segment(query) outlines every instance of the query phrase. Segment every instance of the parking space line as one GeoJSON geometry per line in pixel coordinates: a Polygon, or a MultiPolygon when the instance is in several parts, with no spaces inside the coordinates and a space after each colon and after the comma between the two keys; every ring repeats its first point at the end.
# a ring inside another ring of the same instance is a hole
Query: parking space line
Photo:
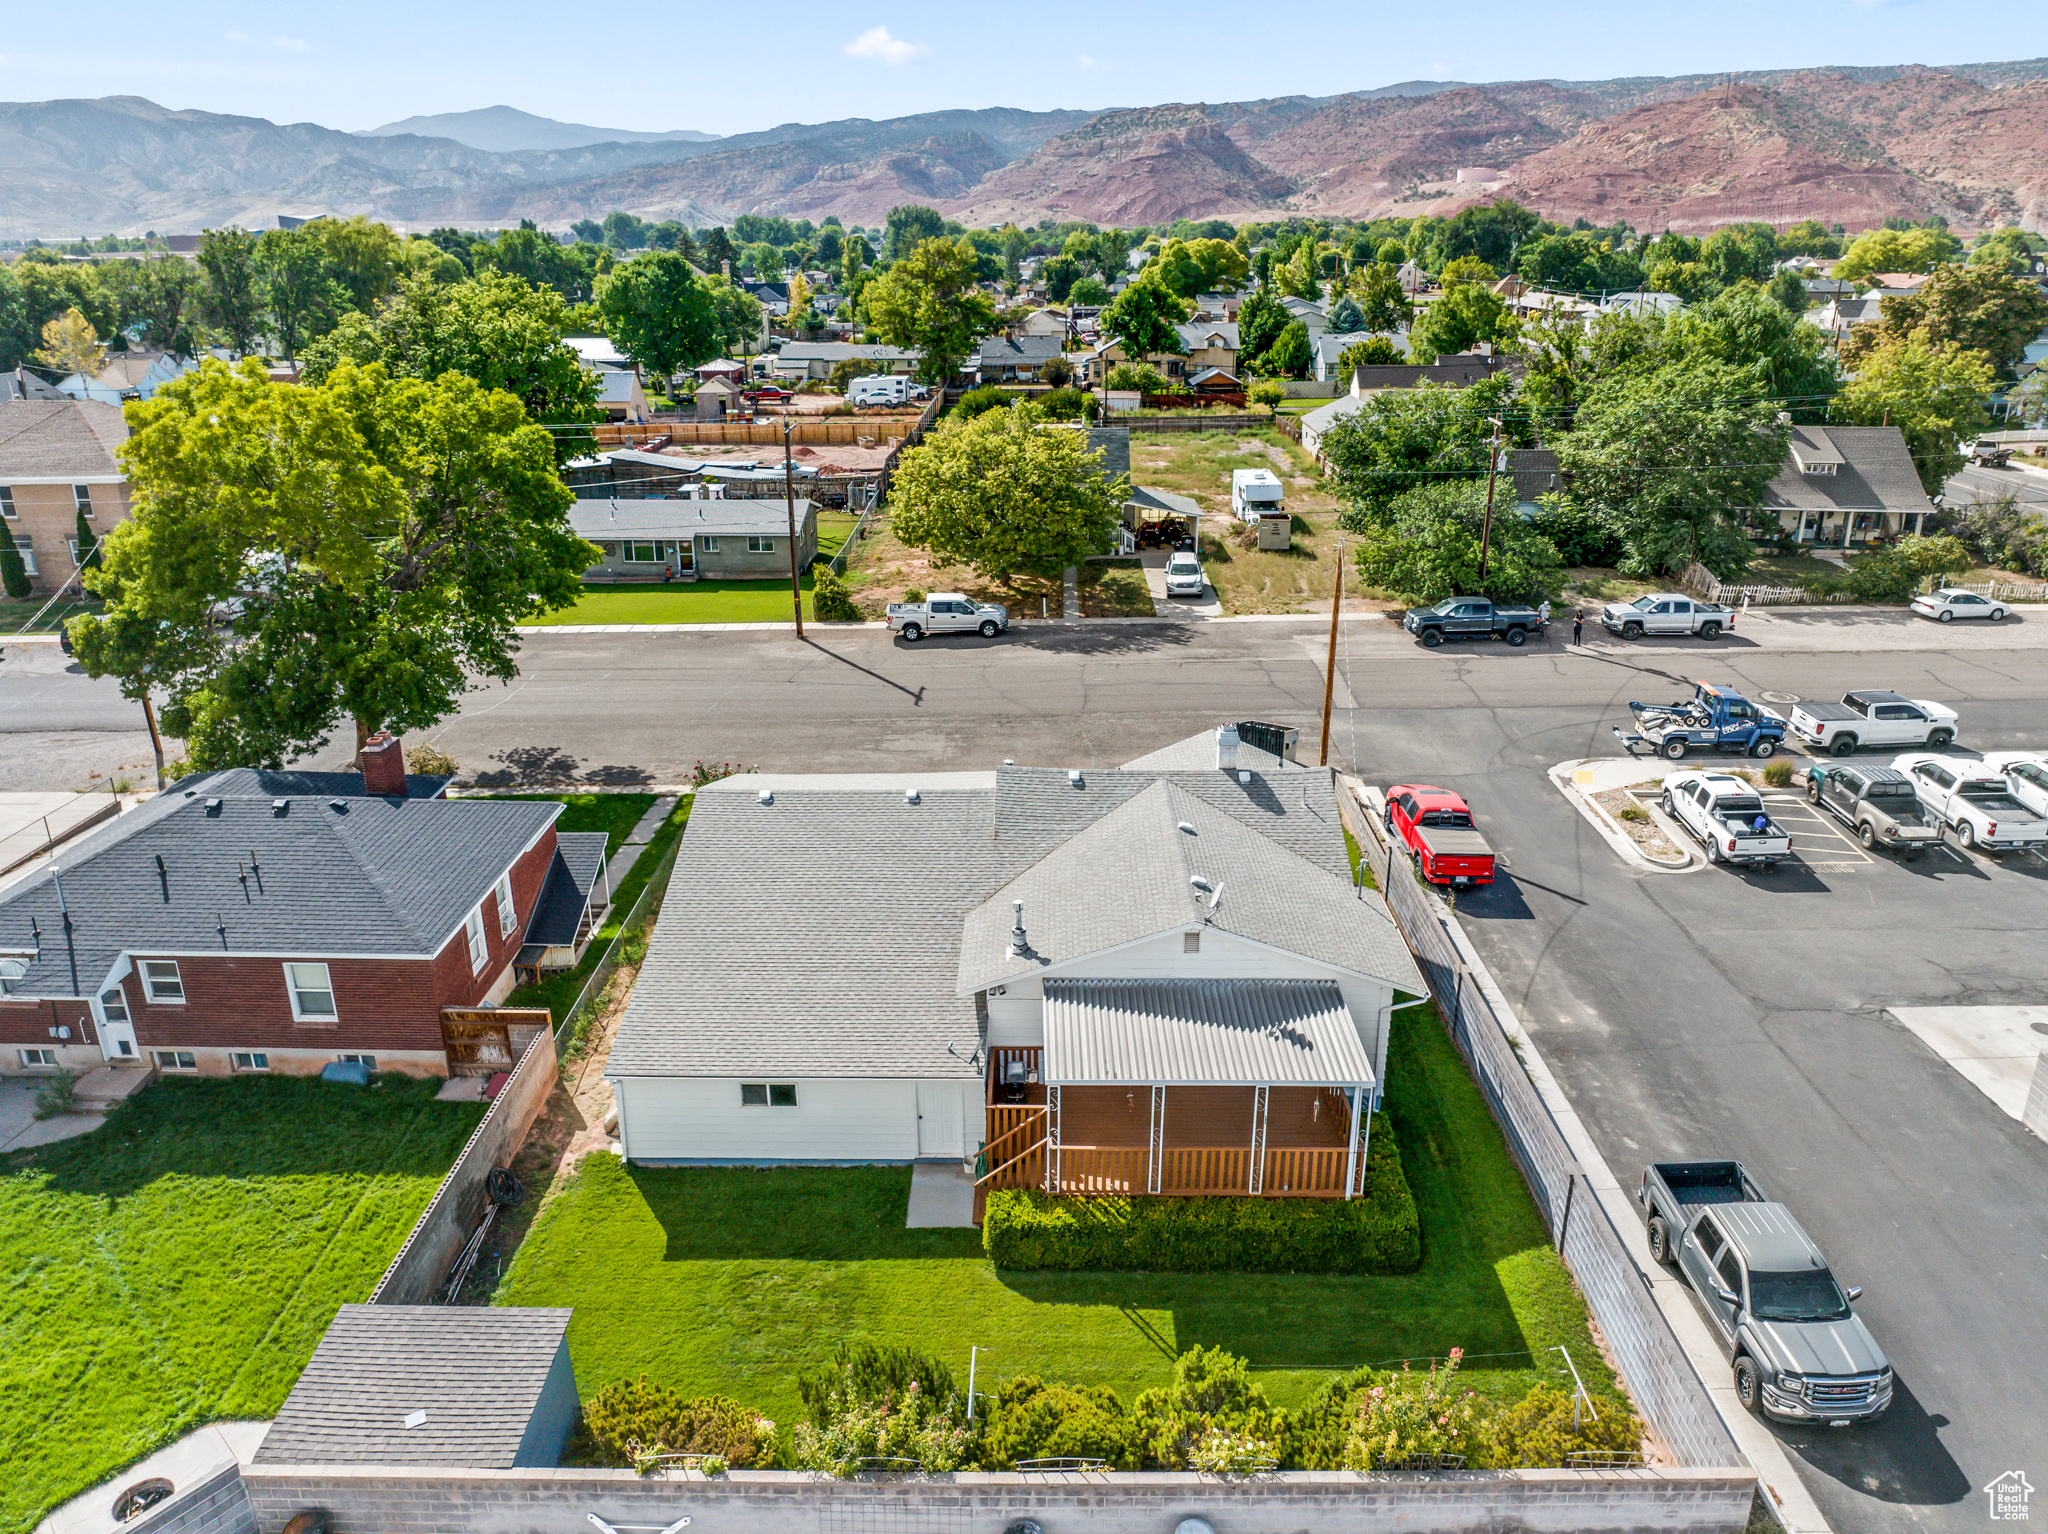
{"type": "MultiPolygon", "coordinates": [[[[1830,871],[1849,871],[1876,861],[1876,857],[1862,848],[1836,824],[1816,807],[1796,796],[1771,797],[1772,817],[1782,822],[1795,820],[1801,825],[1811,824],[1820,827],[1845,849],[1852,861],[1843,863],[1830,871]]],[[[1822,866],[1809,863],[1810,868],[1822,866]]]]}

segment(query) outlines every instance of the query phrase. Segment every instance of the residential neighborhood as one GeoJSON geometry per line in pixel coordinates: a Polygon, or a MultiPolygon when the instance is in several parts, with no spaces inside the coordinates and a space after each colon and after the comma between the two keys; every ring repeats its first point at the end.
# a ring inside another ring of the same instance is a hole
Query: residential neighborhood
{"type": "Polygon", "coordinates": [[[208,46],[150,30],[84,86],[41,15],[0,58],[20,82],[0,124],[0,1352],[0,1534],[676,1534],[677,1530],[1156,1534],[1929,1534],[2027,1518],[2048,1387],[2027,1346],[2048,1296],[2048,973],[2048,242],[2039,172],[2048,64],[1891,64],[1960,47],[1912,8],[1869,13],[1854,44],[1750,37],[1737,74],[1676,74],[1652,24],[1568,11],[1514,19],[1522,81],[1462,84],[1405,19],[1306,11],[1280,58],[1231,17],[1147,44],[1188,102],[1082,111],[1057,92],[1145,96],[1120,16],[1057,29],[854,18],[846,37],[726,15],[635,17],[630,48],[733,59],[672,102],[563,106],[516,17],[421,18],[415,73],[296,7],[208,46]],[[1012,83],[944,97],[970,38],[1012,83]],[[852,103],[827,112],[788,88],[828,77],[852,103]]]}

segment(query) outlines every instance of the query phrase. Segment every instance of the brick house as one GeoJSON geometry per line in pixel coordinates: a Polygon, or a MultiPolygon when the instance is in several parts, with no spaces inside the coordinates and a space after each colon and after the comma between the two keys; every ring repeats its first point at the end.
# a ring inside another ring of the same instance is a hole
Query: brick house
{"type": "Polygon", "coordinates": [[[96,537],[102,537],[130,513],[129,483],[114,455],[130,433],[119,406],[91,400],[12,399],[0,403],[0,536],[10,536],[21,554],[34,592],[47,595],[74,581],[78,569],[77,515],[85,511],[96,537]]]}
{"type": "Polygon", "coordinates": [[[212,1075],[254,1070],[310,1074],[339,1059],[417,1075],[472,1074],[509,1064],[539,1025],[479,1017],[511,992],[522,956],[581,952],[602,901],[603,834],[556,832],[556,802],[441,798],[446,780],[406,776],[396,739],[381,735],[364,752],[366,775],[233,770],[189,778],[98,830],[0,894],[0,1071],[84,1070],[109,1062],[212,1075]]]}

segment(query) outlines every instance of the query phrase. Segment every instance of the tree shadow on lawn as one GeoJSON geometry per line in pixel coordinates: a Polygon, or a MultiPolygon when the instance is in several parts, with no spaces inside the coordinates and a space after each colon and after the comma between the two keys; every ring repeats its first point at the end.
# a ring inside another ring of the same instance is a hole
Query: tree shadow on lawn
{"type": "Polygon", "coordinates": [[[159,1079],[115,1110],[101,1127],[86,1135],[8,1158],[6,1169],[29,1165],[54,1191],[119,1199],[164,1176],[243,1178],[444,1173],[483,1115],[483,1104],[434,1102],[440,1082],[386,1074],[365,1087],[287,1076],[159,1079]]]}

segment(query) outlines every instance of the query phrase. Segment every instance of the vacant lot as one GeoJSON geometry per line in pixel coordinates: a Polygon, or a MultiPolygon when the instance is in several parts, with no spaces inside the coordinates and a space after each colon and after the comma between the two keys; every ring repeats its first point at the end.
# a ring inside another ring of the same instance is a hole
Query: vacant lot
{"type": "Polygon", "coordinates": [[[1465,1067],[1425,1007],[1397,1015],[1388,1099],[1422,1220],[1425,1262],[1415,1274],[1393,1277],[999,1272],[982,1257],[978,1230],[905,1230],[908,1168],[647,1169],[592,1155],[542,1212],[496,1298],[502,1304],[575,1306],[570,1338],[580,1390],[641,1373],[691,1392],[730,1394],[786,1424],[796,1412],[795,1374],[849,1336],[912,1345],[939,1355],[964,1377],[971,1345],[983,1345],[982,1379],[1024,1374],[1113,1387],[1125,1396],[1169,1380],[1173,1357],[1193,1345],[1220,1345],[1251,1360],[1277,1402],[1299,1405],[1333,1371],[1468,1348],[1468,1378],[1480,1389],[1517,1390],[1564,1365],[1540,1350],[1564,1343],[1596,1389],[1614,1388],[1590,1341],[1584,1310],[1465,1067]]]}
{"type": "Polygon", "coordinates": [[[482,1114],[482,1105],[435,1103],[435,1084],[386,1076],[367,1090],[296,1078],[170,1079],[150,1086],[90,1135],[8,1158],[0,1183],[0,1453],[0,1534],[25,1534],[45,1511],[193,1427],[215,1419],[269,1417],[279,1408],[339,1304],[365,1299],[482,1114]]]}

